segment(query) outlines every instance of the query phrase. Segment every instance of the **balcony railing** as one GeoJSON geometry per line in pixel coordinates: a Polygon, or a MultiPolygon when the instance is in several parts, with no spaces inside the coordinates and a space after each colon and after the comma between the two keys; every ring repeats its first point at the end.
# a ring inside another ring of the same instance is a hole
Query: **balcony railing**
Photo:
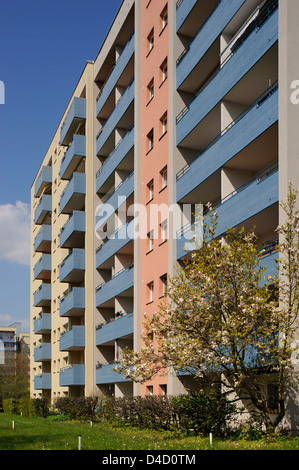
{"type": "Polygon", "coordinates": [[[217,142],[221,139],[226,132],[227,132],[243,118],[249,113],[252,108],[261,106],[270,96],[277,91],[278,87],[278,79],[260,95],[240,114],[224,129],[203,149],[187,164],[177,173],[176,178],[177,181],[187,172],[189,171],[193,162],[202,155],[217,142]]]}
{"type": "MultiPolygon", "coordinates": [[[[278,7],[278,0],[274,0],[265,12],[264,10],[252,24],[251,23],[250,29],[235,45],[235,46],[229,55],[225,59],[217,68],[213,73],[200,88],[193,96],[187,104],[177,116],[176,121],[177,124],[188,112],[192,103],[201,93],[207,86],[219,73],[223,68],[246,41],[247,38],[255,31],[259,30],[262,26],[272,15],[276,11],[278,7]]],[[[184,54],[184,58],[188,52],[187,50],[184,54]]],[[[183,60],[179,58],[180,59],[180,63],[183,60]]],[[[216,8],[220,5],[218,4],[216,8]]],[[[212,14],[216,11],[214,10],[212,14]]],[[[222,0],[218,3],[221,3],[222,0]]],[[[190,43],[189,48],[190,50],[190,43]]]]}

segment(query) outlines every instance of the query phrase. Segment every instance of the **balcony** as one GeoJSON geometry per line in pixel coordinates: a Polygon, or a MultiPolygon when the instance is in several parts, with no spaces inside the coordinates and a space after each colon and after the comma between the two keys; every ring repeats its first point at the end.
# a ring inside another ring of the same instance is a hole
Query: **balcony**
{"type": "Polygon", "coordinates": [[[80,123],[84,122],[86,119],[86,99],[77,97],[74,97],[73,101],[68,112],[64,122],[61,128],[60,137],[60,145],[67,145],[71,142],[76,131],[80,123]]]}
{"type": "Polygon", "coordinates": [[[83,173],[74,173],[73,176],[61,196],[60,203],[60,212],[64,214],[71,214],[75,210],[80,210],[84,207],[85,203],[86,187],[86,175],[83,173]]]}
{"type": "Polygon", "coordinates": [[[104,384],[117,383],[131,382],[131,380],[129,379],[125,379],[124,375],[119,373],[112,370],[118,364],[114,363],[111,363],[107,364],[98,364],[96,367],[96,384],[100,385],[104,384]]]}
{"type": "MultiPolygon", "coordinates": [[[[274,163],[243,185],[238,188],[213,207],[218,213],[218,225],[216,231],[216,237],[223,235],[227,229],[239,226],[243,224],[250,219],[260,214],[265,210],[278,203],[278,164],[274,163]]],[[[177,241],[177,259],[180,259],[193,249],[192,236],[193,232],[191,227],[180,231],[177,241]]],[[[250,229],[253,229],[251,224],[250,229]]]]}
{"type": "Polygon", "coordinates": [[[134,100],[135,92],[134,81],[132,81],[119,100],[97,137],[96,147],[96,151],[97,155],[103,155],[107,154],[108,149],[110,144],[109,144],[108,140],[113,134],[116,127],[125,128],[129,126],[132,121],[133,109],[130,114],[130,109],[134,100]]]}
{"type": "Polygon", "coordinates": [[[34,349],[34,360],[35,362],[39,362],[50,361],[51,359],[51,343],[43,343],[38,347],[34,349]]]}
{"type": "Polygon", "coordinates": [[[52,184],[52,167],[47,166],[43,166],[36,182],[35,187],[35,197],[40,197],[40,196],[45,188],[52,184]]]}
{"type": "Polygon", "coordinates": [[[134,221],[132,221],[120,227],[117,231],[107,238],[101,246],[97,249],[96,254],[96,268],[98,268],[102,265],[115,254],[120,251],[130,243],[133,239],[134,221]]]}
{"type": "Polygon", "coordinates": [[[104,203],[104,209],[98,213],[96,217],[96,230],[100,227],[107,222],[107,217],[115,212],[134,192],[134,173],[132,170],[127,177],[116,187],[114,191],[104,203]],[[107,214],[107,209],[109,205],[109,214],[107,214]]]}
{"type": "Polygon", "coordinates": [[[107,100],[109,96],[112,92],[133,56],[135,49],[135,37],[133,33],[125,46],[112,71],[102,88],[97,99],[96,110],[97,117],[107,100]]]}
{"type": "Polygon", "coordinates": [[[127,314],[129,315],[123,314],[125,315],[119,317],[114,320],[109,322],[102,325],[98,325],[96,332],[96,345],[99,346],[121,338],[124,338],[133,334],[134,330],[134,314],[127,314]]]}
{"type": "Polygon", "coordinates": [[[59,375],[59,384],[61,387],[68,386],[81,386],[85,385],[85,365],[83,364],[74,364],[70,366],[60,370],[59,375]]]}
{"type": "Polygon", "coordinates": [[[85,249],[73,249],[70,254],[66,257],[60,266],[60,282],[77,283],[84,281],[85,271],[85,249]]]}
{"type": "Polygon", "coordinates": [[[34,279],[47,280],[51,280],[51,255],[49,254],[42,254],[41,258],[39,260],[34,267],[34,279]]]}
{"type": "Polygon", "coordinates": [[[51,373],[43,373],[39,375],[34,376],[34,390],[51,390],[51,373]]]}
{"type": "Polygon", "coordinates": [[[278,246],[278,242],[273,242],[273,243],[265,247],[261,250],[259,251],[260,261],[260,266],[266,269],[264,273],[264,277],[269,276],[273,277],[278,274],[278,264],[277,262],[279,258],[278,246]]]}
{"type": "Polygon", "coordinates": [[[108,302],[120,295],[126,297],[124,296],[132,297],[133,294],[132,289],[134,285],[134,271],[133,264],[132,264],[125,268],[124,268],[118,272],[108,281],[103,283],[96,288],[96,307],[103,306],[108,302]]]}
{"type": "Polygon", "coordinates": [[[71,144],[62,160],[60,168],[60,178],[62,179],[69,180],[72,176],[72,175],[76,170],[82,161],[86,156],[86,136],[82,135],[76,135],[75,133],[71,144]]]}
{"type": "Polygon", "coordinates": [[[51,284],[48,284],[42,283],[35,293],[34,294],[34,306],[37,307],[44,307],[51,306],[51,284]]]}
{"type": "Polygon", "coordinates": [[[83,248],[85,244],[86,217],[86,213],[81,211],[74,211],[72,215],[68,221],[62,229],[60,233],[60,248],[83,248]]]}
{"type": "Polygon", "coordinates": [[[278,122],[278,83],[276,82],[261,95],[241,114],[232,122],[214,139],[188,164],[183,167],[177,175],[177,201],[186,200],[193,190],[194,190],[236,155],[239,154],[253,142],[269,130],[274,124],[278,122]]]}
{"type": "Polygon", "coordinates": [[[96,191],[97,193],[106,191],[104,187],[105,183],[117,168],[123,170],[127,170],[132,168],[133,159],[134,139],[134,126],[131,125],[127,132],[108,157],[103,164],[98,172],[96,176],[96,191]],[[124,161],[131,152],[132,156],[130,160],[126,165],[124,161]]]}
{"type": "Polygon", "coordinates": [[[59,344],[59,350],[62,351],[73,351],[82,350],[85,346],[85,327],[83,326],[73,326],[70,330],[62,334],[61,333],[59,344]]]}
{"type": "Polygon", "coordinates": [[[48,253],[52,252],[51,251],[52,230],[52,229],[50,225],[43,225],[41,229],[36,236],[34,242],[34,248],[35,252],[48,253]]]}
{"type": "Polygon", "coordinates": [[[85,288],[80,288],[74,287],[71,292],[64,296],[60,301],[60,317],[83,316],[85,309],[85,288]]]}
{"type": "MultiPolygon", "coordinates": [[[[256,27],[238,48],[228,56],[226,60],[202,87],[197,92],[192,99],[179,114],[176,119],[177,123],[177,145],[180,145],[186,138],[211,111],[217,104],[221,102],[224,98],[240,80],[245,77],[252,84],[249,72],[260,60],[265,60],[266,67],[266,54],[278,40],[278,12],[276,8],[274,11],[271,10],[263,23],[256,27]]],[[[181,66],[185,63],[186,57],[181,66]]],[[[224,0],[222,2],[228,3],[224,0]]]]}
{"type": "Polygon", "coordinates": [[[49,334],[51,331],[51,314],[47,314],[43,313],[40,318],[36,319],[34,322],[34,334],[49,334]]]}
{"type": "Polygon", "coordinates": [[[36,225],[41,225],[46,222],[49,222],[49,217],[52,211],[52,197],[53,196],[44,194],[41,198],[39,203],[35,211],[35,216],[34,220],[36,225]]]}

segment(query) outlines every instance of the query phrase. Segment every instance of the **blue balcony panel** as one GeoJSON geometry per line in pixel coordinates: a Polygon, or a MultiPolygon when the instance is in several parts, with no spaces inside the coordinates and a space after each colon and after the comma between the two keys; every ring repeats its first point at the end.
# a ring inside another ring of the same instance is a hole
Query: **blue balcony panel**
{"type": "Polygon", "coordinates": [[[85,365],[83,364],[72,364],[74,365],[68,367],[64,369],[61,369],[59,373],[59,384],[61,387],[68,386],[81,386],[85,385],[85,365]]]}
{"type": "Polygon", "coordinates": [[[109,218],[134,192],[134,172],[131,172],[116,189],[105,202],[103,210],[98,213],[96,217],[96,230],[102,226],[106,223],[109,218]]]}
{"type": "Polygon", "coordinates": [[[39,318],[34,321],[34,334],[49,334],[51,331],[51,314],[47,314],[43,313],[39,318]]]}
{"type": "Polygon", "coordinates": [[[80,248],[84,247],[85,243],[86,219],[86,213],[82,211],[74,211],[72,215],[66,224],[62,229],[60,233],[60,248],[80,248]]]}
{"type": "Polygon", "coordinates": [[[264,276],[263,283],[266,282],[266,277],[269,276],[273,277],[278,274],[278,268],[277,270],[278,265],[277,262],[279,257],[279,253],[278,250],[276,250],[267,255],[260,258],[260,266],[266,268],[266,269],[263,276],[264,276]]]}
{"type": "Polygon", "coordinates": [[[34,279],[46,280],[50,280],[51,278],[51,254],[45,254],[43,253],[41,257],[34,267],[34,279]]]}
{"type": "MultiPolygon", "coordinates": [[[[218,225],[216,231],[216,237],[223,235],[227,229],[243,225],[254,217],[278,203],[279,194],[278,183],[278,170],[275,165],[269,168],[269,172],[261,173],[262,177],[254,179],[225,200],[215,208],[218,215],[218,225]]],[[[191,228],[185,231],[181,236],[177,238],[177,259],[181,259],[198,245],[192,239],[194,232],[191,228]]],[[[249,229],[254,228],[251,224],[249,229]]]]}
{"type": "Polygon", "coordinates": [[[61,163],[60,170],[60,178],[63,179],[69,180],[74,172],[75,172],[79,165],[86,156],[86,136],[80,135],[75,134],[73,140],[64,157],[61,163]]]}
{"type": "Polygon", "coordinates": [[[34,349],[34,360],[35,362],[39,362],[50,361],[51,359],[51,343],[43,343],[38,347],[34,349]]]}
{"type": "Polygon", "coordinates": [[[50,253],[51,251],[52,231],[51,225],[43,225],[41,229],[36,236],[34,242],[34,248],[35,252],[50,253]]]}
{"type": "Polygon", "coordinates": [[[97,155],[107,155],[107,149],[110,145],[109,144],[105,145],[110,137],[114,132],[117,126],[124,128],[128,127],[132,121],[132,117],[130,113],[134,99],[135,91],[134,80],[125,91],[114,109],[106,122],[97,138],[96,147],[96,151],[97,155]]]}
{"type": "Polygon", "coordinates": [[[61,213],[66,214],[71,214],[75,210],[80,210],[84,207],[85,203],[86,187],[86,177],[85,173],[74,173],[70,181],[66,187],[61,197],[60,202],[60,209],[61,213]]]}
{"type": "Polygon", "coordinates": [[[51,373],[43,373],[39,375],[34,376],[34,390],[51,390],[51,373]]]}
{"type": "Polygon", "coordinates": [[[105,306],[105,304],[109,305],[109,302],[117,296],[127,296],[132,297],[133,293],[132,290],[134,283],[134,270],[133,265],[131,267],[125,268],[118,273],[109,281],[104,283],[96,289],[96,306],[105,306]]]}
{"type": "Polygon", "coordinates": [[[39,288],[34,294],[34,306],[37,307],[43,307],[50,306],[51,304],[51,284],[48,284],[42,283],[39,288]]]}
{"type": "Polygon", "coordinates": [[[113,173],[116,169],[129,171],[132,167],[134,162],[134,127],[130,127],[128,131],[124,136],[112,153],[108,157],[98,172],[96,178],[96,193],[105,192],[105,184],[109,179],[113,173]]]}
{"type": "Polygon", "coordinates": [[[124,375],[112,370],[118,364],[114,363],[109,363],[111,364],[105,364],[97,366],[96,371],[96,384],[101,385],[118,383],[131,382],[131,380],[124,377],[124,375]]]}
{"type": "MultiPolygon", "coordinates": [[[[180,114],[177,119],[177,145],[180,145],[182,142],[196,127],[218,103],[220,103],[229,92],[254,66],[272,47],[278,41],[278,11],[276,10],[260,28],[253,31],[245,41],[236,51],[209,83],[199,93],[185,108],[180,114]]],[[[184,64],[186,57],[182,63],[184,64]]]]}
{"type": "Polygon", "coordinates": [[[64,296],[60,301],[60,317],[82,316],[84,314],[85,306],[85,288],[80,288],[74,287],[71,292],[64,296]]]}
{"type": "Polygon", "coordinates": [[[60,282],[82,282],[84,278],[85,272],[85,249],[73,249],[71,253],[68,255],[60,266],[60,282]]]}
{"type": "Polygon", "coordinates": [[[41,198],[39,203],[35,211],[35,224],[40,225],[47,221],[48,222],[49,221],[49,217],[47,217],[51,214],[52,208],[52,197],[53,196],[44,194],[41,198]]]}
{"type": "Polygon", "coordinates": [[[233,157],[241,152],[278,122],[278,87],[272,87],[261,96],[265,98],[261,104],[258,100],[241,118],[237,119],[236,123],[231,127],[210,146],[188,165],[185,166],[177,175],[177,201],[187,200],[189,194],[203,182],[213,175],[219,169],[230,161],[233,157]]]}
{"type": "MultiPolygon", "coordinates": [[[[188,52],[179,63],[177,70],[177,87],[179,88],[206,53],[231,20],[236,14],[245,2],[245,0],[221,0],[206,22],[200,29],[198,33],[188,48],[188,52]]],[[[186,0],[185,1],[185,10],[188,9],[186,0]]],[[[178,11],[182,8],[183,12],[183,4],[178,11]]]]}
{"type": "Polygon", "coordinates": [[[71,142],[76,131],[78,127],[78,125],[86,120],[86,99],[77,97],[74,97],[73,101],[67,114],[64,122],[61,128],[60,137],[60,145],[67,145],[71,142]]]}
{"type": "Polygon", "coordinates": [[[97,98],[96,111],[97,115],[98,115],[106,102],[109,96],[112,92],[117,83],[134,54],[135,48],[135,38],[134,33],[125,46],[120,56],[117,61],[113,70],[103,87],[98,99],[97,98]]]}
{"type": "Polygon", "coordinates": [[[182,0],[178,2],[177,1],[176,14],[176,30],[179,31],[182,25],[186,20],[189,15],[192,11],[198,0],[182,0]]]}
{"type": "Polygon", "coordinates": [[[115,340],[129,336],[133,335],[134,329],[134,317],[133,313],[128,315],[124,315],[114,320],[103,325],[96,330],[96,344],[97,346],[105,344],[115,340]]]}
{"type": "Polygon", "coordinates": [[[43,166],[35,184],[35,197],[40,197],[40,196],[44,189],[52,183],[52,167],[50,166],[43,166]]]}
{"type": "Polygon", "coordinates": [[[82,350],[85,346],[85,327],[83,326],[73,326],[72,329],[64,333],[60,336],[59,347],[60,351],[69,351],[82,350]]]}
{"type": "Polygon", "coordinates": [[[225,232],[227,228],[234,227],[244,224],[245,221],[255,216],[270,207],[278,203],[279,199],[278,169],[262,179],[256,179],[250,184],[233,196],[229,198],[218,207],[216,207],[219,219],[216,232],[216,236],[219,236],[225,232]]]}
{"type": "Polygon", "coordinates": [[[121,227],[113,234],[109,234],[107,239],[104,242],[99,248],[96,253],[96,268],[98,268],[104,264],[108,260],[117,253],[119,252],[121,253],[123,248],[127,247],[127,246],[133,239],[132,233],[134,228],[134,221],[129,222],[131,223],[126,224],[121,227]]]}

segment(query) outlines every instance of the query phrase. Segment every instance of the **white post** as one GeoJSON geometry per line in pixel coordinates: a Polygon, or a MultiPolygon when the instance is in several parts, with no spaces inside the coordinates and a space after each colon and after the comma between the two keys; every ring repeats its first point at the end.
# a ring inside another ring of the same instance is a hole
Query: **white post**
{"type": "Polygon", "coordinates": [[[78,438],[78,450],[81,450],[81,435],[79,435],[78,438]]]}
{"type": "Polygon", "coordinates": [[[12,428],[14,431],[15,425],[14,420],[12,420],[12,428]]]}
{"type": "Polygon", "coordinates": [[[210,447],[211,445],[212,447],[213,441],[212,433],[210,433],[209,437],[210,435],[210,447]]]}

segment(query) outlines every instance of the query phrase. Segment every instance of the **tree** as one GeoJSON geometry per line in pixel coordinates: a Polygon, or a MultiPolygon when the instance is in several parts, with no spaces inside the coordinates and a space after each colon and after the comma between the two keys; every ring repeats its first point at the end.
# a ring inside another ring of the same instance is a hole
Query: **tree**
{"type": "Polygon", "coordinates": [[[265,268],[261,268],[256,235],[252,232],[228,230],[224,238],[216,239],[217,213],[211,208],[203,223],[203,240],[200,246],[190,254],[183,267],[179,267],[175,276],[168,281],[167,300],[161,304],[159,312],[149,318],[145,315],[142,334],[143,344],[140,351],[125,351],[117,370],[138,383],[148,381],[158,374],[163,375],[168,370],[189,372],[203,384],[219,388],[234,400],[241,401],[252,415],[257,415],[268,430],[276,428],[285,415],[285,388],[287,380],[294,371],[294,351],[292,347],[298,324],[298,238],[299,216],[295,209],[296,193],[290,188],[287,203],[282,205],[286,213],[286,223],[277,229],[282,239],[279,248],[280,262],[279,267],[280,283],[277,277],[264,280],[265,268]],[[277,392],[278,404],[270,405],[270,390],[277,392]],[[277,407],[274,423],[269,416],[269,406],[277,407]]]}

